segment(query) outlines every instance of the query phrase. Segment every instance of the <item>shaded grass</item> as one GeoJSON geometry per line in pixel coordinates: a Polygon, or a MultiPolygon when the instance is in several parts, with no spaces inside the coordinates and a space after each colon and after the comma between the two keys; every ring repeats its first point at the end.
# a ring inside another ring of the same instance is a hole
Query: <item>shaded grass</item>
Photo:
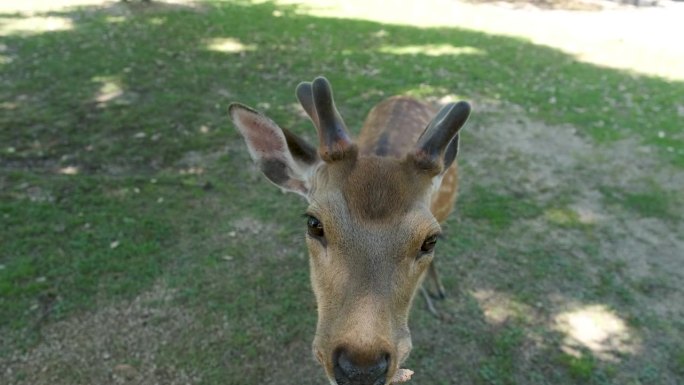
{"type": "MultiPolygon", "coordinates": [[[[680,121],[673,103],[684,95],[683,84],[594,67],[560,52],[524,41],[453,28],[416,28],[353,20],[324,19],[297,14],[295,7],[229,2],[209,5],[205,11],[188,10],[127,14],[120,23],[110,22],[111,9],[55,13],[74,21],[75,29],[30,36],[11,35],[0,38],[12,60],[2,64],[0,95],[8,103],[0,105],[0,208],[3,224],[0,281],[0,327],[20,342],[26,330],[111,302],[134,296],[161,279],[178,289],[177,305],[193,309],[205,324],[230,323],[227,336],[187,335],[172,343],[160,361],[181,362],[203,374],[203,383],[259,384],[273,375],[273,361],[307,374],[301,383],[319,383],[322,375],[310,359],[308,347],[315,324],[315,307],[309,287],[299,216],[305,205],[293,196],[284,196],[254,174],[238,134],[227,127],[226,104],[236,100],[258,107],[284,126],[312,137],[311,125],[297,113],[292,90],[297,83],[323,73],[335,84],[337,103],[353,131],[372,105],[390,94],[407,93],[425,97],[456,94],[466,99],[505,100],[521,106],[532,116],[553,123],[571,123],[586,137],[607,143],[618,138],[632,137],[656,149],[665,161],[684,166],[683,153],[666,149],[683,147],[676,135],[680,121]],[[476,54],[400,55],[384,48],[441,44],[477,48],[476,54]],[[209,50],[207,40],[228,37],[249,48],[236,53],[209,50]],[[77,167],[77,175],[59,175],[60,168],[77,167]],[[102,93],[122,93],[106,101],[102,93]],[[245,217],[254,226],[239,227],[245,217]],[[202,172],[188,173],[193,166],[202,172]]],[[[624,281],[621,266],[600,260],[596,238],[568,210],[544,207],[532,197],[492,190],[471,180],[472,190],[459,201],[459,222],[451,221],[449,238],[440,247],[447,284],[455,292],[454,307],[463,315],[452,324],[439,324],[417,309],[412,324],[418,338],[412,360],[419,369],[416,380],[451,384],[455,373],[478,384],[513,384],[525,377],[529,383],[611,383],[602,373],[608,365],[592,358],[564,359],[557,349],[524,360],[520,356],[528,350],[530,326],[521,321],[492,331],[468,288],[490,288],[507,293],[525,305],[547,305],[549,290],[583,301],[616,302],[624,313],[634,313],[634,292],[624,281]],[[524,224],[546,220],[551,229],[581,234],[582,244],[563,247],[541,236],[531,245],[512,242],[524,235],[524,224]],[[461,342],[473,349],[466,354],[457,349],[461,342]],[[548,369],[558,363],[567,370],[548,369]],[[601,272],[590,272],[587,261],[601,272]],[[576,258],[578,249],[587,259],[576,258]]],[[[647,192],[605,192],[606,199],[645,216],[669,218],[671,197],[656,188],[647,192]]],[[[673,348],[676,340],[664,343],[671,369],[668,379],[683,375],[677,368],[683,354],[673,348]]],[[[625,367],[626,376],[637,377],[636,369],[625,367]]],[[[76,376],[74,383],[90,382],[76,376]]],[[[674,325],[670,336],[682,328],[674,325]]]]}
{"type": "Polygon", "coordinates": [[[516,383],[514,377],[516,356],[518,353],[518,348],[522,345],[524,338],[524,333],[522,329],[511,326],[504,328],[493,336],[493,340],[488,344],[492,350],[488,358],[482,362],[478,372],[483,384],[503,385],[516,383]]]}
{"type": "Polygon", "coordinates": [[[679,215],[678,208],[680,204],[681,198],[674,193],[665,190],[661,188],[654,183],[650,183],[650,188],[646,191],[625,191],[618,189],[605,187],[601,189],[605,201],[609,204],[616,204],[643,217],[659,218],[678,219],[679,215]]]}
{"type": "Polygon", "coordinates": [[[0,208],[8,232],[2,235],[4,269],[0,270],[0,327],[8,326],[21,327],[34,318],[32,313],[47,312],[58,318],[74,310],[88,308],[94,304],[94,299],[103,288],[113,298],[137,293],[149,285],[160,273],[165,259],[171,256],[162,253],[174,232],[162,212],[156,212],[158,190],[143,180],[130,179],[119,181],[93,177],[66,177],[45,179],[16,174],[9,176],[15,187],[3,192],[0,208]]]}
{"type": "Polygon", "coordinates": [[[567,368],[570,375],[575,379],[582,382],[590,381],[596,369],[596,362],[594,358],[591,354],[583,354],[578,357],[569,355],[561,355],[562,362],[567,368]]]}
{"type": "Polygon", "coordinates": [[[484,220],[488,225],[499,229],[509,226],[513,223],[522,220],[534,218],[538,216],[542,213],[542,209],[536,203],[529,199],[515,197],[507,195],[502,195],[484,187],[477,187],[471,191],[469,195],[463,199],[461,213],[466,217],[476,220],[484,220]]]}

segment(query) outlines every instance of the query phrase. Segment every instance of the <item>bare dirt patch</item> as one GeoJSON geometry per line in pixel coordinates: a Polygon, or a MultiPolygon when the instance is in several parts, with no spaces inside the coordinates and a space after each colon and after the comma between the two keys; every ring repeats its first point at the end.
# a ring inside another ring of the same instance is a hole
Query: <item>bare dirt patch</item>
{"type": "Polygon", "coordinates": [[[475,137],[475,143],[463,145],[464,157],[473,167],[475,179],[506,186],[511,189],[534,193],[537,198],[543,201],[556,196],[559,190],[569,190],[577,193],[579,201],[592,201],[598,197],[595,192],[601,185],[634,190],[652,188],[651,182],[668,191],[677,192],[684,184],[684,176],[678,169],[664,165],[656,155],[658,148],[642,144],[635,140],[627,139],[611,143],[600,144],[580,134],[576,128],[570,125],[550,125],[528,119],[519,107],[488,100],[475,102],[474,109],[484,112],[484,120],[467,128],[475,137]],[[505,178],[498,178],[499,174],[487,172],[488,162],[504,168],[505,178]],[[496,181],[487,175],[497,175],[496,181]]]}
{"type": "MultiPolygon", "coordinates": [[[[596,335],[589,339],[591,343],[580,344],[600,358],[624,356],[626,349],[618,349],[602,328],[616,326],[599,317],[598,321],[580,312],[598,306],[623,309],[620,316],[626,319],[657,319],[665,323],[684,317],[684,293],[679,283],[684,279],[684,239],[683,210],[676,197],[684,184],[684,174],[659,159],[655,148],[630,140],[599,144],[579,134],[579,130],[569,125],[550,125],[528,119],[520,108],[490,101],[475,102],[475,108],[485,111],[480,120],[472,122],[462,142],[462,197],[478,192],[477,186],[511,197],[520,196],[534,201],[544,209],[544,215],[531,220],[516,221],[494,241],[523,256],[531,246],[550,250],[568,250],[593,285],[600,286],[601,280],[612,280],[610,291],[597,303],[595,298],[580,303],[563,295],[553,283],[538,289],[549,294],[547,316],[561,318],[566,326],[571,323],[562,315],[569,311],[580,311],[575,323],[595,331],[596,335]],[[666,199],[667,215],[650,215],[648,211],[640,211],[614,200],[614,195],[645,194],[643,200],[648,201],[649,191],[662,191],[653,198],[666,199]],[[627,308],[615,290],[627,290],[627,308]]],[[[637,328],[621,324],[623,336],[634,339],[644,335],[643,344],[630,345],[630,352],[648,360],[659,356],[659,352],[670,337],[647,326],[637,328]]],[[[495,325],[520,310],[505,301],[492,301],[496,296],[478,295],[487,291],[486,286],[473,293],[489,322],[495,325]]],[[[543,319],[530,320],[531,326],[549,322],[543,319]]],[[[493,258],[489,265],[483,269],[496,268],[493,258]]]]}

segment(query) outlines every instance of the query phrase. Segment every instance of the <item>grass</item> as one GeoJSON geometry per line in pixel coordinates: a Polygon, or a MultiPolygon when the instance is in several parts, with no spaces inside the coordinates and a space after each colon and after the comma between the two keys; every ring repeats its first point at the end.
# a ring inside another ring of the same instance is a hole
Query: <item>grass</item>
{"type": "Polygon", "coordinates": [[[649,187],[648,191],[621,191],[619,189],[604,187],[602,190],[603,198],[610,204],[616,204],[626,209],[634,212],[644,217],[661,218],[677,218],[676,208],[679,204],[679,199],[677,195],[663,189],[652,183],[649,187]]]}
{"type": "Polygon", "coordinates": [[[524,340],[524,330],[514,327],[506,327],[493,336],[493,341],[488,342],[492,349],[490,353],[490,357],[481,364],[479,371],[480,378],[483,383],[500,385],[509,384],[515,384],[516,382],[512,375],[515,368],[516,355],[524,340]]]}
{"type": "Polygon", "coordinates": [[[35,176],[16,173],[8,177],[18,183],[6,192],[10,198],[0,205],[5,224],[12,231],[2,240],[5,253],[4,267],[0,272],[1,318],[3,326],[24,327],[35,300],[56,318],[75,309],[82,310],[92,305],[91,299],[104,289],[113,297],[137,293],[160,274],[166,256],[161,253],[173,236],[173,229],[165,219],[165,214],[156,210],[157,190],[146,181],[134,178],[118,181],[94,177],[56,177],[49,181],[35,176]]]}
{"type": "Polygon", "coordinates": [[[514,222],[537,217],[542,213],[542,209],[532,200],[522,198],[516,199],[509,195],[505,195],[490,191],[483,187],[477,186],[468,197],[464,199],[463,208],[461,212],[463,216],[477,221],[481,220],[486,221],[489,226],[497,228],[503,228],[509,226],[514,222]]]}
{"type": "MultiPolygon", "coordinates": [[[[389,95],[403,93],[430,98],[454,93],[467,100],[497,100],[521,106],[525,115],[549,125],[571,124],[588,143],[603,149],[624,138],[652,148],[658,165],[680,171],[684,164],[681,120],[672,101],[684,96],[684,84],[593,66],[558,51],[519,39],[454,28],[420,28],[349,19],[329,19],[305,15],[294,6],[236,1],[204,3],[199,9],[161,6],[122,13],[122,5],[50,12],[49,16],[67,19],[73,28],[33,34],[5,33],[0,36],[0,111],[0,306],[1,362],[9,363],[18,350],[29,354],[64,325],[111,305],[124,304],[162,283],[175,291],[173,302],[150,303],[149,307],[186,308],[196,318],[150,356],[127,359],[142,372],[145,364],[199,373],[197,382],[207,384],[285,383],[278,371],[300,378],[303,384],[321,383],[322,373],[310,357],[309,347],[315,327],[315,305],[310,291],[300,215],[306,207],[297,197],[281,194],[254,172],[240,138],[227,120],[227,104],[236,100],[259,108],[276,121],[311,139],[314,131],[294,106],[294,86],[324,73],[333,83],[341,113],[354,131],[372,105],[389,95]]],[[[489,180],[464,180],[457,213],[446,225],[448,237],[439,245],[440,263],[451,298],[441,305],[453,318],[440,323],[429,316],[418,299],[411,319],[415,349],[408,363],[421,383],[515,384],[648,383],[648,378],[672,384],[680,382],[684,325],[673,316],[644,309],[653,290],[663,293],[660,275],[632,279],[628,270],[601,254],[610,226],[584,225],[571,207],[540,200],[513,187],[493,188],[493,180],[510,181],[503,162],[489,180]],[[577,304],[609,303],[623,319],[656,319],[666,332],[661,335],[646,322],[634,326],[633,335],[644,336],[642,344],[629,358],[615,364],[592,356],[570,357],[563,352],[553,316],[577,304]],[[502,293],[521,313],[500,325],[487,318],[487,306],[473,296],[478,289],[502,293]]],[[[683,221],[676,196],[667,186],[647,185],[641,189],[602,188],[603,205],[625,217],[655,218],[675,227],[683,221]]],[[[56,371],[58,383],[92,383],[107,378],[114,365],[89,363],[93,371],[56,371]]],[[[27,366],[3,377],[10,383],[42,383],[27,366]]],[[[506,112],[475,113],[471,125],[476,128],[489,120],[506,122],[506,112]]],[[[575,187],[562,185],[550,192],[564,202],[575,187]]],[[[463,158],[464,175],[475,175],[478,166],[463,158]]],[[[476,140],[476,132],[464,132],[464,147],[476,140]]],[[[158,329],[174,321],[163,317],[155,320],[158,329]]],[[[3,14],[8,19],[24,16],[3,14]]]]}
{"type": "Polygon", "coordinates": [[[578,357],[573,356],[569,355],[565,355],[563,358],[563,362],[567,367],[568,371],[572,377],[579,381],[585,382],[591,379],[596,369],[596,363],[594,358],[590,355],[582,355],[578,357]]]}

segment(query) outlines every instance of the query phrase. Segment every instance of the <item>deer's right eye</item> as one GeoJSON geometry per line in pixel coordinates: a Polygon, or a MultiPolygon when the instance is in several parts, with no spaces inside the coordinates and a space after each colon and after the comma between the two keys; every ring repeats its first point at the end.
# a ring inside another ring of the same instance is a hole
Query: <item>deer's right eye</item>
{"type": "Polygon", "coordinates": [[[431,253],[434,249],[437,242],[438,235],[432,235],[425,239],[421,247],[421,252],[427,254],[427,253],[431,253]]]}
{"type": "Polygon", "coordinates": [[[308,229],[307,231],[310,236],[317,238],[323,238],[324,234],[323,224],[317,218],[307,214],[307,225],[308,229]]]}

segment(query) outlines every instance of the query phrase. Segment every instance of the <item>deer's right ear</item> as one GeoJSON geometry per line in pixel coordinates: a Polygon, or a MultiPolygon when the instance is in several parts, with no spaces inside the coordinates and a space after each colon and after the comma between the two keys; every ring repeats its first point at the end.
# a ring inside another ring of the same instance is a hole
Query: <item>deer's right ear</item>
{"type": "Polygon", "coordinates": [[[251,156],[254,161],[269,180],[284,190],[298,193],[306,198],[310,189],[310,179],[319,160],[316,149],[290,131],[280,128],[277,124],[265,116],[245,105],[234,103],[229,108],[230,115],[235,125],[244,138],[251,156]]]}

